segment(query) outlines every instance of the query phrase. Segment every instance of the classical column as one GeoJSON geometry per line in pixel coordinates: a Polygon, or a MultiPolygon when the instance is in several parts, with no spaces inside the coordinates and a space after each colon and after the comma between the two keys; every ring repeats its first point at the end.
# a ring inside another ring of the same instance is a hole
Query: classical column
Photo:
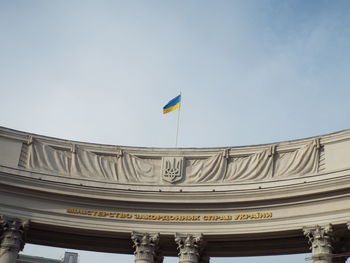
{"type": "Polygon", "coordinates": [[[19,219],[13,218],[9,218],[5,216],[0,216],[0,238],[1,242],[0,253],[0,263],[16,263],[19,251],[23,249],[25,242],[25,233],[29,225],[29,221],[24,221],[19,219]]]}
{"type": "Polygon", "coordinates": [[[199,263],[204,262],[209,263],[209,258],[207,257],[202,257],[203,243],[203,239],[202,235],[198,235],[196,236],[189,234],[180,234],[176,233],[175,238],[175,242],[177,243],[179,252],[179,263],[199,263]]]}
{"type": "Polygon", "coordinates": [[[132,240],[134,244],[135,252],[134,251],[135,259],[135,263],[161,263],[162,261],[162,257],[158,254],[158,250],[159,234],[155,234],[151,235],[152,234],[146,233],[132,232],[131,237],[132,240]]]}
{"type": "Polygon", "coordinates": [[[315,227],[305,228],[303,230],[304,234],[309,240],[309,244],[311,245],[310,249],[312,250],[312,257],[313,263],[332,263],[332,243],[333,239],[332,230],[332,226],[330,225],[322,227],[317,225],[315,227]]]}

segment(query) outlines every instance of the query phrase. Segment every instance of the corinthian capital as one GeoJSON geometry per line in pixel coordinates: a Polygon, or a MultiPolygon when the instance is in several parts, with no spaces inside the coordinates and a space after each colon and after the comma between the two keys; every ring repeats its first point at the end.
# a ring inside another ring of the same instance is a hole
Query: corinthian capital
{"type": "Polygon", "coordinates": [[[333,246],[332,248],[333,236],[333,230],[331,225],[324,226],[322,227],[318,225],[317,225],[313,227],[307,227],[303,229],[304,234],[309,240],[309,244],[311,245],[310,249],[312,250],[312,257],[315,263],[316,262],[331,262],[332,252],[333,246]]]}
{"type": "Polygon", "coordinates": [[[23,249],[25,241],[25,233],[27,229],[29,224],[29,220],[22,220],[15,218],[11,218],[4,216],[0,216],[0,230],[1,250],[1,254],[5,253],[7,251],[17,251],[17,253],[21,250],[23,249]]]}
{"type": "Polygon", "coordinates": [[[160,260],[159,259],[158,254],[158,250],[159,234],[152,234],[146,233],[132,232],[131,237],[132,240],[134,244],[135,252],[134,251],[135,258],[135,262],[140,263],[153,263],[160,260]]]}
{"type": "Polygon", "coordinates": [[[196,236],[191,234],[182,234],[176,233],[175,238],[175,242],[177,243],[179,251],[179,262],[182,263],[199,263],[201,256],[203,241],[203,237],[201,234],[196,236]]]}

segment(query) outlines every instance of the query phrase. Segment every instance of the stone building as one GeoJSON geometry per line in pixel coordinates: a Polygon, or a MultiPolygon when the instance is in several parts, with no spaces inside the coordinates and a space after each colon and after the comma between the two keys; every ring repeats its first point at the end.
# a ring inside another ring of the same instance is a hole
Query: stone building
{"type": "Polygon", "coordinates": [[[313,263],[344,263],[349,254],[350,228],[350,130],[291,141],[249,146],[212,148],[150,148],[95,144],[58,139],[4,128],[0,128],[0,263],[15,263],[19,252],[28,243],[114,253],[134,254],[136,263],[161,263],[164,256],[179,256],[179,263],[193,263],[208,262],[211,257],[221,257],[275,255],[312,252],[313,263]]]}

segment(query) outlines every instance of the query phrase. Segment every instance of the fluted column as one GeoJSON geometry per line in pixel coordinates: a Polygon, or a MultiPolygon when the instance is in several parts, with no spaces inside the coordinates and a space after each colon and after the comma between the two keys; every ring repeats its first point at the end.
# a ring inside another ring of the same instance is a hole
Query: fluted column
{"type": "Polygon", "coordinates": [[[196,263],[205,262],[209,263],[209,257],[203,258],[201,256],[203,248],[203,239],[202,235],[198,235],[196,236],[189,234],[178,234],[178,232],[175,236],[175,242],[177,243],[179,252],[179,263],[196,263]]]}
{"type": "Polygon", "coordinates": [[[4,217],[6,216],[0,216],[0,228],[1,234],[0,238],[1,242],[0,253],[0,263],[16,263],[19,251],[23,249],[25,242],[25,233],[28,227],[29,223],[28,221],[24,221],[19,219],[4,217]]]}
{"type": "Polygon", "coordinates": [[[161,263],[163,258],[159,255],[158,250],[159,234],[152,234],[146,233],[132,232],[131,238],[134,244],[135,252],[134,251],[135,259],[135,263],[161,263]]]}
{"type": "Polygon", "coordinates": [[[309,243],[311,246],[310,248],[312,252],[312,257],[313,263],[332,263],[332,248],[333,250],[332,243],[333,239],[332,230],[332,226],[330,225],[322,227],[317,225],[314,227],[308,228],[304,228],[303,231],[304,231],[304,235],[309,239],[309,243]]]}

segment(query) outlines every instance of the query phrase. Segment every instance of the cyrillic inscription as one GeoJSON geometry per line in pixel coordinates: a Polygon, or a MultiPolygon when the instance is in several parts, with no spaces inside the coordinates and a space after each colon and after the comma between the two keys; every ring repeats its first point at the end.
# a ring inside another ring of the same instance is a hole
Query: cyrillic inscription
{"type": "Polygon", "coordinates": [[[155,214],[147,214],[133,213],[113,212],[101,211],[81,209],[71,208],[67,208],[66,212],[70,214],[75,214],[91,216],[131,220],[132,219],[137,220],[160,221],[197,221],[213,221],[218,222],[223,221],[237,221],[244,220],[265,219],[272,218],[273,216],[272,212],[266,212],[248,213],[229,215],[177,215],[155,214]]]}

